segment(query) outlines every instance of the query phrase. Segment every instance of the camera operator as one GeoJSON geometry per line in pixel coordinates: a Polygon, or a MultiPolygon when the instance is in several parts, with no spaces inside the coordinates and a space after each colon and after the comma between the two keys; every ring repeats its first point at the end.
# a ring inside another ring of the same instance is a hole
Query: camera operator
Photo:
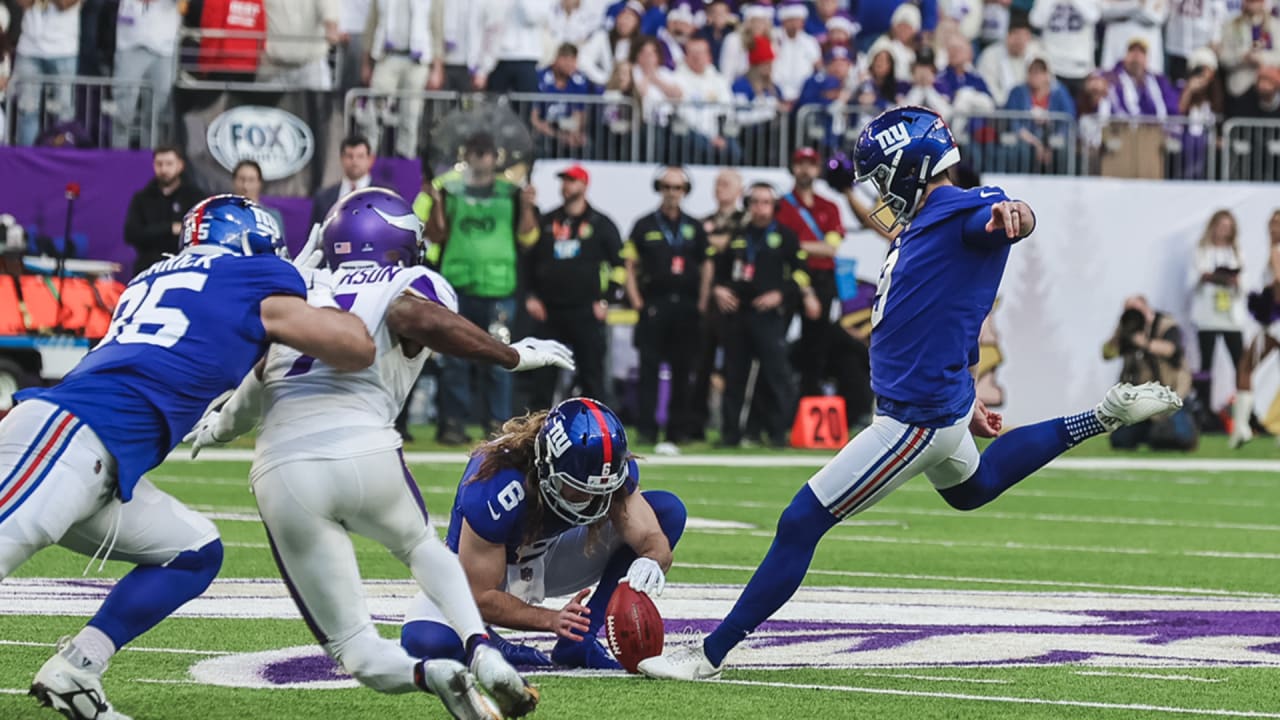
{"type": "MultiPolygon", "coordinates": [[[[1153,310],[1143,295],[1127,298],[1114,335],[1103,346],[1103,358],[1108,360],[1120,357],[1123,362],[1120,380],[1134,385],[1157,380],[1172,388],[1185,400],[1190,391],[1191,376],[1186,364],[1182,331],[1176,320],[1164,313],[1153,310]]],[[[1133,449],[1145,441],[1153,450],[1192,450],[1198,445],[1198,434],[1188,403],[1171,416],[1154,418],[1144,422],[1121,428],[1111,435],[1111,447],[1118,449],[1133,449]]]]}

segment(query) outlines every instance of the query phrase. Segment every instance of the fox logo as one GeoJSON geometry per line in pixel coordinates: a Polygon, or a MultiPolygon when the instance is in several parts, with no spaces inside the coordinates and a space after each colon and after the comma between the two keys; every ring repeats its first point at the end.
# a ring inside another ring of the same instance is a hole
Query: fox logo
{"type": "Polygon", "coordinates": [[[898,123],[875,135],[874,138],[883,152],[888,153],[894,152],[906,146],[911,140],[910,135],[904,123],[898,123]]]}

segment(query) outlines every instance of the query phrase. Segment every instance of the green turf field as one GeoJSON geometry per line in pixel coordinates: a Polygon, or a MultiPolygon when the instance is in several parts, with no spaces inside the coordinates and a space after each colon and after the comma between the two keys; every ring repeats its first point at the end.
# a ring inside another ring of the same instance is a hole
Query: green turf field
{"type": "MultiPolygon", "coordinates": [[[[1065,718],[1280,717],[1280,467],[1275,446],[1265,439],[1230,457],[1211,439],[1198,456],[1111,455],[1098,440],[1071,454],[1067,465],[1048,468],[985,509],[965,514],[948,508],[923,479],[913,480],[875,508],[832,531],[819,550],[805,588],[779,616],[731,656],[722,683],[666,684],[620,675],[548,674],[535,678],[544,691],[540,718],[1065,718]]],[[[247,461],[204,461],[195,463],[171,461],[150,476],[158,486],[215,518],[228,549],[222,575],[208,593],[117,656],[105,683],[111,701],[136,719],[342,718],[447,717],[432,698],[378,696],[328,668],[279,582],[245,480],[247,461]]],[[[725,453],[675,464],[664,458],[642,465],[644,487],[674,490],[686,500],[693,521],[677,551],[668,591],[659,601],[673,643],[723,614],[767,548],[778,512],[826,454],[725,453]]],[[[21,694],[59,636],[76,632],[108,584],[128,568],[114,563],[81,579],[88,559],[56,548],[40,555],[0,586],[0,720],[58,717],[21,694]]],[[[388,637],[399,632],[395,619],[411,591],[406,570],[377,546],[357,540],[371,610],[388,637]]],[[[412,464],[433,515],[445,518],[461,465],[426,454],[412,464]]]]}

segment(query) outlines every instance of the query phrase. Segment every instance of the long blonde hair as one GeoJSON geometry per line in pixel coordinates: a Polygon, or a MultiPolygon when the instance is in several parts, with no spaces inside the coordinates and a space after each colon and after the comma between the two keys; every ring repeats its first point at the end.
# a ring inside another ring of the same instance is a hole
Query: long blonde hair
{"type": "Polygon", "coordinates": [[[1199,242],[1199,247],[1204,248],[1213,244],[1213,236],[1214,228],[1220,220],[1225,218],[1230,220],[1232,226],[1230,238],[1231,245],[1238,260],[1240,257],[1240,251],[1238,243],[1238,223],[1233,213],[1229,209],[1220,209],[1213,213],[1206,226],[1199,242]]]}
{"type": "MultiPolygon", "coordinates": [[[[472,450],[471,457],[480,459],[480,465],[467,484],[491,479],[504,470],[516,470],[523,473],[527,513],[525,517],[523,542],[528,543],[537,540],[536,533],[540,527],[547,510],[540,491],[536,468],[536,439],[548,414],[545,409],[512,418],[503,424],[498,435],[472,450]]],[[[626,517],[625,502],[628,494],[626,483],[613,493],[608,515],[590,526],[588,530],[587,554],[591,553],[595,541],[607,521],[620,522],[626,517]]],[[[628,462],[633,457],[629,453],[628,462]]]]}

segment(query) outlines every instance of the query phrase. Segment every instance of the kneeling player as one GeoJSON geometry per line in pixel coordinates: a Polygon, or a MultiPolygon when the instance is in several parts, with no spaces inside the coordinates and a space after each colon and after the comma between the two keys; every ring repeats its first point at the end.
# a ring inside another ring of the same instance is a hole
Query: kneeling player
{"type": "MultiPolygon", "coordinates": [[[[607,407],[585,397],[563,401],[548,413],[536,413],[506,422],[500,436],[476,449],[457,490],[446,542],[460,556],[485,623],[513,629],[550,631],[560,637],[549,658],[532,647],[498,642],[511,663],[601,669],[620,668],[596,638],[616,583],[626,579],[636,591],[660,595],[673,550],[683,531],[687,512],[677,496],[663,491],[636,492],[640,477],[620,420],[607,407]],[[574,593],[574,599],[558,611],[537,606],[545,597],[574,593]],[[593,582],[597,588],[585,607],[582,603],[593,582]]],[[[464,653],[463,643],[433,603],[420,593],[411,604],[402,633],[402,644],[413,655],[426,658],[458,658],[464,653]]]]}

